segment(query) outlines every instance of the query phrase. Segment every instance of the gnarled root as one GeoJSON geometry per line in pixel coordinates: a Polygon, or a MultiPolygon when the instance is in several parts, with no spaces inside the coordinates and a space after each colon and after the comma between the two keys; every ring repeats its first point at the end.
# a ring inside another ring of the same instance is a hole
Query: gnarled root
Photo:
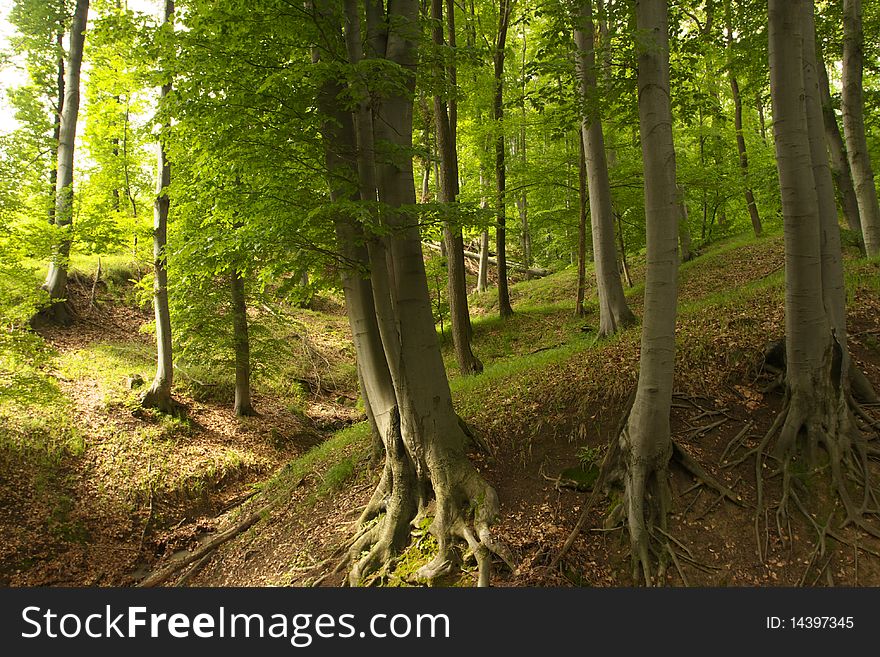
{"type": "Polygon", "coordinates": [[[464,456],[447,462],[432,476],[418,475],[411,462],[397,455],[387,458],[379,484],[358,522],[359,529],[340,568],[350,566],[347,581],[350,586],[360,585],[386,573],[394,566],[396,558],[406,547],[413,527],[433,511],[433,519],[428,530],[437,541],[438,549],[436,556],[416,572],[416,579],[429,583],[456,570],[460,561],[455,546],[463,541],[468,547],[463,559],[474,558],[478,566],[478,586],[489,586],[493,555],[499,556],[511,570],[515,570],[514,559],[509,549],[491,534],[490,527],[499,513],[499,501],[496,493],[464,456]],[[433,492],[433,500],[428,499],[428,490],[433,492]]]}
{"type": "Polygon", "coordinates": [[[765,470],[768,456],[779,465],[769,476],[783,475],[781,497],[776,509],[776,522],[779,535],[783,537],[783,527],[789,523],[789,501],[793,500],[811,523],[816,523],[801,502],[797,488],[805,489],[804,484],[795,473],[796,468],[804,474],[812,474],[825,469],[830,472],[830,486],[845,513],[841,526],[853,524],[873,536],[880,537],[880,530],[867,522],[865,516],[869,502],[875,495],[869,476],[867,442],[856,426],[854,415],[857,405],[850,395],[836,390],[829,386],[828,395],[810,395],[797,390],[787,390],[783,408],[755,451],[757,496],[755,523],[758,557],[762,562],[766,554],[762,547],[761,518],[767,516],[764,499],[765,470]],[[854,501],[848,481],[862,491],[863,498],[861,503],[854,501]],[[828,462],[819,467],[819,450],[828,462]]]}

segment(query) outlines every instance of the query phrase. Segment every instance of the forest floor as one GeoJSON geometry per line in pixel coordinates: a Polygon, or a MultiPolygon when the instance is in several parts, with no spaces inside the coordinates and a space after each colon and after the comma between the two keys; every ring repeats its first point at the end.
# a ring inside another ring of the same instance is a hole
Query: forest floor
{"type": "MultiPolygon", "coordinates": [[[[370,433],[354,403],[355,379],[344,366],[349,357],[341,308],[326,303],[324,312],[297,311],[300,344],[285,355],[307,366],[281,379],[303,381],[294,405],[282,384],[257,386],[258,418],[234,419],[225,386],[197,375],[183,377],[175,392],[188,408],[188,420],[166,420],[138,409],[128,382],[134,373],[150,380],[151,338],[139,332],[149,313],[110,301],[90,309],[84,284],[77,300],[81,318],[73,328],[42,333],[55,352],[41,371],[57,385],[56,400],[40,404],[65,417],[69,431],[35,446],[23,438],[53,423],[31,408],[0,407],[8,436],[0,455],[0,531],[0,585],[133,585],[149,575],[166,572],[165,584],[216,586],[337,584],[334,559],[377,480],[379,469],[370,463],[370,433]],[[239,525],[232,539],[201,557],[197,551],[239,525]],[[322,368],[337,374],[321,385],[322,368]],[[21,418],[29,412],[36,418],[29,426],[21,418]],[[187,558],[186,568],[165,570],[187,558]]],[[[670,586],[880,585],[880,542],[853,528],[840,529],[820,547],[816,532],[836,513],[822,471],[803,474],[816,526],[798,511],[778,528],[773,510],[756,518],[756,460],[750,455],[782,406],[780,392],[764,392],[773,378],[762,371],[765,345],[783,336],[782,236],[760,238],[734,238],[713,245],[681,268],[673,433],[678,444],[742,499],[734,505],[672,465],[673,505],[666,538],[675,555],[665,575],[670,586]]],[[[495,531],[518,556],[518,570],[496,569],[493,586],[632,586],[628,539],[620,528],[602,526],[610,500],[598,503],[571,549],[555,569],[547,568],[574,526],[588,495],[565,486],[573,469],[589,469],[604,453],[637,377],[639,333],[637,326],[609,340],[596,340],[597,309],[592,301],[584,318],[573,314],[575,274],[570,270],[511,286],[515,317],[502,321],[495,316],[493,291],[472,296],[475,351],[487,367],[481,377],[450,377],[457,411],[491,448],[492,455],[473,453],[474,462],[499,493],[502,511],[495,531]]],[[[856,364],[880,390],[880,264],[849,257],[847,273],[851,351],[856,364]]],[[[384,584],[407,587],[417,567],[431,556],[432,542],[419,534],[384,584]]],[[[634,286],[626,291],[634,311],[641,314],[644,264],[633,262],[634,286]]],[[[779,478],[766,477],[765,496],[771,505],[779,498],[779,478]]],[[[446,585],[472,585],[476,578],[468,566],[446,585]]],[[[455,365],[447,337],[443,352],[451,372],[455,365]]],[[[876,422],[880,409],[865,408],[876,422]]]]}

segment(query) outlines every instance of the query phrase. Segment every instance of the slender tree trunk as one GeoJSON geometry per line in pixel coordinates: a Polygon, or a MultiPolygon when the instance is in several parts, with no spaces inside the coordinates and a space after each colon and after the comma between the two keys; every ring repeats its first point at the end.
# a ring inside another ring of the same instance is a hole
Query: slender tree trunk
{"type": "Polygon", "coordinates": [[[71,248],[71,237],[68,231],[73,219],[73,192],[75,140],[80,100],[80,74],[89,6],[89,0],[77,0],[73,19],[71,24],[63,106],[59,131],[56,169],[55,224],[64,230],[60,243],[55,249],[44,286],[49,295],[51,305],[44,315],[51,321],[65,325],[72,323],[71,308],[66,301],[67,293],[68,262],[71,248]]]}
{"type": "Polygon", "coordinates": [[[872,257],[880,254],[880,209],[866,139],[863,112],[863,58],[864,42],[861,0],[844,0],[844,34],[842,80],[843,85],[842,94],[843,125],[848,157],[857,199],[866,253],[872,257]]]}
{"type": "Polygon", "coordinates": [[[754,233],[756,237],[761,236],[763,229],[762,224],[749,178],[748,158],[743,128],[743,120],[742,103],[738,81],[732,67],[733,60],[732,56],[733,33],[729,0],[726,9],[726,21],[727,39],[729,78],[734,105],[734,121],[740,166],[742,172],[744,187],[744,194],[754,233]]]}
{"type": "Polygon", "coordinates": [[[655,583],[649,551],[649,531],[644,509],[649,503],[654,507],[649,515],[664,530],[670,501],[668,466],[672,452],[669,417],[671,405],[674,364],[678,258],[677,227],[679,212],[676,195],[675,161],[669,91],[668,9],[666,0],[636,0],[636,27],[641,37],[638,42],[638,92],[644,179],[647,234],[647,269],[638,384],[633,405],[620,439],[621,456],[624,465],[625,505],[632,548],[634,579],[638,581],[640,568],[648,585],[655,583]]]}
{"type": "Polygon", "coordinates": [[[579,222],[578,245],[578,275],[576,305],[576,316],[583,317],[586,313],[584,305],[586,284],[586,266],[587,218],[587,205],[589,201],[587,193],[587,182],[586,159],[583,140],[579,138],[579,222]]]}
{"type": "Polygon", "coordinates": [[[505,157],[506,151],[503,120],[504,116],[503,105],[505,47],[508,28],[512,10],[512,0],[500,0],[499,11],[499,25],[493,58],[494,64],[494,86],[493,119],[497,133],[495,139],[496,197],[496,256],[497,260],[499,311],[501,317],[510,317],[513,313],[509,296],[506,257],[506,173],[505,157]]]}
{"type": "Polygon", "coordinates": [[[846,316],[846,292],[839,224],[836,208],[832,172],[830,167],[826,140],[827,130],[826,116],[823,109],[823,72],[827,78],[823,59],[819,56],[815,29],[813,0],[806,0],[803,15],[804,36],[803,47],[805,106],[811,157],[818,204],[819,219],[823,302],[840,356],[841,380],[860,398],[874,404],[878,399],[873,387],[861,370],[852,366],[848,346],[848,336],[846,316]]]}
{"type": "Polygon", "coordinates": [[[49,191],[50,201],[48,213],[48,221],[51,226],[55,224],[55,207],[56,201],[58,172],[57,167],[58,147],[60,139],[61,121],[63,110],[65,91],[65,65],[63,45],[63,27],[56,33],[56,46],[58,50],[57,75],[57,106],[52,116],[53,122],[53,151],[55,160],[50,171],[50,186],[49,191]]]}
{"type": "Polygon", "coordinates": [[[760,90],[757,90],[755,100],[759,118],[759,132],[765,146],[768,145],[765,113],[762,94],[760,90]]]}
{"type": "Polygon", "coordinates": [[[608,336],[635,322],[635,318],[627,304],[618,270],[614,237],[614,226],[610,186],[600,112],[601,96],[596,82],[595,39],[591,0],[581,0],[574,36],[578,51],[577,64],[581,96],[586,107],[581,131],[587,171],[592,232],[593,257],[600,310],[599,336],[608,336]]]}
{"type": "Polygon", "coordinates": [[[619,244],[621,266],[626,283],[628,287],[632,288],[634,283],[629,270],[626,254],[626,248],[624,240],[622,220],[620,214],[616,214],[617,218],[617,232],[619,244]]]}
{"type": "Polygon", "coordinates": [[[680,258],[683,263],[692,260],[695,256],[692,246],[692,240],[690,228],[686,201],[684,191],[679,185],[677,191],[679,210],[678,230],[680,250],[680,258]]]}
{"type": "Polygon", "coordinates": [[[858,203],[854,188],[845,146],[832,104],[828,76],[821,53],[817,50],[819,90],[822,108],[826,142],[830,153],[832,173],[839,195],[842,210],[850,230],[857,235],[860,241],[861,248],[864,249],[858,203]]]}
{"type": "Polygon", "coordinates": [[[235,358],[235,389],[234,412],[238,417],[256,415],[251,400],[250,373],[250,346],[249,342],[246,297],[244,280],[239,271],[234,270],[230,272],[231,312],[233,326],[233,339],[235,358]]]}
{"type": "MultiPolygon", "coordinates": [[[[176,413],[181,409],[171,396],[173,381],[173,363],[171,325],[168,295],[168,281],[166,257],[167,226],[170,201],[167,193],[171,177],[171,167],[166,155],[164,144],[160,138],[157,159],[157,181],[153,212],[154,217],[153,240],[154,288],[153,301],[156,328],[157,350],[157,371],[151,386],[142,398],[142,406],[149,408],[155,408],[164,413],[176,413]]],[[[167,24],[173,23],[174,9],[174,0],[165,0],[164,19],[167,24]]],[[[160,105],[171,91],[171,82],[161,86],[159,101],[160,105]]]]}
{"type": "MultiPolygon", "coordinates": [[[[463,240],[461,227],[457,223],[446,221],[443,230],[446,249],[448,277],[447,290],[454,347],[459,368],[463,375],[480,373],[483,368],[481,361],[474,355],[470,343],[472,332],[468,304],[463,240]]],[[[456,143],[455,123],[457,114],[455,103],[447,104],[446,99],[439,95],[434,95],[434,106],[438,151],[440,163],[439,199],[441,203],[457,204],[459,174],[456,143]]],[[[439,47],[444,46],[443,23],[443,0],[432,0],[433,36],[434,44],[439,47]]],[[[454,12],[447,16],[450,33],[449,46],[454,49],[454,12]]],[[[455,69],[454,65],[447,70],[447,79],[450,85],[450,89],[454,89],[455,69]]]]}

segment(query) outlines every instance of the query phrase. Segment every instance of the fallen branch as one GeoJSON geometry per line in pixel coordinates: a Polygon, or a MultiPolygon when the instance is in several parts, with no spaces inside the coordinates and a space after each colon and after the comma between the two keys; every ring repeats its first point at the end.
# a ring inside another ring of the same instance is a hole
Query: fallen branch
{"type": "Polygon", "coordinates": [[[194,552],[172,562],[163,568],[151,574],[136,585],[141,588],[148,588],[157,586],[165,582],[173,575],[189,565],[200,560],[227,542],[256,524],[271,507],[271,505],[266,505],[235,525],[217,535],[194,552]]]}
{"type": "MultiPolygon", "coordinates": [[[[546,276],[553,272],[543,268],[530,268],[507,259],[507,268],[527,273],[529,276],[538,278],[546,276]]],[[[480,259],[480,254],[468,250],[464,250],[464,256],[469,259],[479,261],[480,259]]],[[[438,244],[426,241],[423,241],[423,245],[437,252],[441,252],[442,247],[438,244]]],[[[488,264],[497,265],[497,259],[491,256],[487,256],[488,264]]]]}

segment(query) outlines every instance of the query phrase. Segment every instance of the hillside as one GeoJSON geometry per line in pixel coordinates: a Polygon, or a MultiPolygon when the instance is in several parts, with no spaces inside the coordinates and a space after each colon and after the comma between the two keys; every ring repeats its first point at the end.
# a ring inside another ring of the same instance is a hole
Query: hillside
{"type": "MultiPolygon", "coordinates": [[[[189,372],[176,391],[189,410],[186,421],[163,419],[137,409],[128,383],[135,374],[148,379],[152,367],[149,337],[137,331],[147,316],[109,291],[73,328],[42,333],[52,350],[33,374],[42,377],[45,395],[18,409],[3,401],[5,467],[14,475],[0,486],[0,522],[5,538],[0,556],[0,577],[9,585],[129,585],[160,574],[164,584],[253,586],[335,584],[342,578],[332,571],[358,512],[372,493],[380,469],[371,463],[369,430],[354,402],[356,391],[345,320],[338,305],[326,304],[324,311],[288,309],[300,329],[280,357],[294,363],[286,374],[257,386],[258,418],[234,419],[223,383],[189,372]],[[25,436],[43,435],[44,444],[23,444],[25,436]],[[215,551],[195,552],[229,536],[215,551]],[[163,570],[188,557],[187,567],[163,570]]],[[[576,523],[589,494],[573,489],[574,477],[588,490],[637,377],[639,330],[636,326],[609,340],[596,340],[597,310],[592,300],[583,319],[573,316],[574,272],[568,269],[543,278],[519,282],[510,289],[515,315],[504,322],[494,315],[492,293],[472,296],[475,351],[487,366],[482,376],[450,378],[457,410],[492,453],[476,452],[471,457],[499,494],[502,506],[498,533],[519,558],[516,573],[499,566],[493,581],[496,586],[632,585],[627,541],[619,527],[602,524],[614,500],[599,500],[559,567],[548,568],[576,523]]],[[[715,245],[681,267],[673,435],[681,447],[739,499],[731,502],[678,465],[673,466],[673,508],[665,537],[670,553],[667,582],[672,585],[880,585],[880,543],[850,527],[828,537],[802,515],[792,516],[785,527],[755,516],[755,459],[750,453],[770,426],[781,403],[780,392],[768,390],[773,376],[762,370],[765,345],[783,336],[782,236],[735,238],[715,245]]],[[[858,259],[852,253],[847,268],[851,351],[858,366],[880,387],[880,288],[877,262],[858,259]]],[[[409,585],[416,567],[430,558],[434,539],[418,529],[416,539],[384,584],[409,585]]],[[[833,511],[825,502],[821,473],[804,473],[805,503],[823,523],[833,511]]],[[[641,314],[643,263],[633,265],[635,286],[626,292],[634,311],[641,314]]],[[[472,585],[474,574],[466,568],[450,585],[472,585]]],[[[773,502],[779,478],[770,479],[765,495],[773,502]]],[[[454,361],[447,335],[443,343],[449,372],[454,361]]],[[[876,423],[879,409],[866,409],[876,423]]]]}

